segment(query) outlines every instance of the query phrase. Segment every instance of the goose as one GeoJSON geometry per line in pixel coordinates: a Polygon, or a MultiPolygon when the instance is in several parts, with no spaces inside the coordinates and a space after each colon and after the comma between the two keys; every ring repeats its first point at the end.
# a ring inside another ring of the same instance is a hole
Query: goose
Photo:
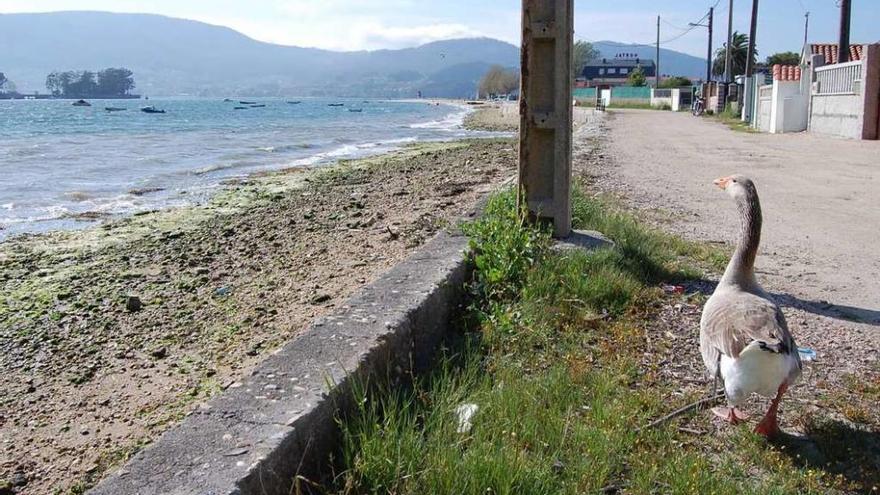
{"type": "Polygon", "coordinates": [[[802,368],[797,347],[781,310],[762,289],[755,278],[754,264],[761,237],[762,213],[757,191],[753,182],[742,174],[716,179],[714,184],[734,199],[739,211],[742,228],[736,249],[715,291],[704,306],[701,320],[700,343],[701,355],[708,371],[715,379],[722,378],[729,407],[717,407],[712,410],[714,414],[735,425],[748,418],[738,407],[753,393],[773,398],[768,410],[754,432],[770,438],[779,433],[777,414],[780,401],[791,384],[800,377],[802,368]]]}

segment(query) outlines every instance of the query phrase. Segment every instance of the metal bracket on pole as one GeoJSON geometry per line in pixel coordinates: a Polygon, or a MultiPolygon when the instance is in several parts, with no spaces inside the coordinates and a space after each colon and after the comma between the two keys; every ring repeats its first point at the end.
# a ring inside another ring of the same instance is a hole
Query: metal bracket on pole
{"type": "Polygon", "coordinates": [[[558,237],[567,237],[571,231],[570,193],[572,144],[572,86],[573,0],[523,0],[520,120],[520,148],[519,185],[531,215],[535,220],[552,222],[554,235],[558,237]]]}

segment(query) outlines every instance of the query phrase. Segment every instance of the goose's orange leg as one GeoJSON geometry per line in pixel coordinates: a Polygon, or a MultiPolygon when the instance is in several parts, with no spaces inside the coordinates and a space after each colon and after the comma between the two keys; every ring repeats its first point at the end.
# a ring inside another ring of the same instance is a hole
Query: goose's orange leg
{"type": "Polygon", "coordinates": [[[756,433],[768,438],[774,437],[780,433],[777,416],[779,404],[783,395],[787,390],[788,386],[786,382],[779,387],[777,395],[773,400],[765,416],[755,429],[756,433]]]}

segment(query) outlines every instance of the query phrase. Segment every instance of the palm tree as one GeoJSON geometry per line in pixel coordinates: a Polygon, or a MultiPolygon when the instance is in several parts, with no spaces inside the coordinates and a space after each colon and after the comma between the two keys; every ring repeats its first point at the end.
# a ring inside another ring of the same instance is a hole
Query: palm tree
{"type": "MultiPolygon", "coordinates": [[[[731,77],[745,73],[748,52],[749,38],[745,33],[734,32],[732,38],[731,49],[731,77]]],[[[725,61],[727,44],[726,43],[716,51],[713,66],[713,74],[716,76],[723,76],[725,71],[725,61]]],[[[758,53],[756,49],[753,54],[753,63],[756,63],[758,53]]]]}

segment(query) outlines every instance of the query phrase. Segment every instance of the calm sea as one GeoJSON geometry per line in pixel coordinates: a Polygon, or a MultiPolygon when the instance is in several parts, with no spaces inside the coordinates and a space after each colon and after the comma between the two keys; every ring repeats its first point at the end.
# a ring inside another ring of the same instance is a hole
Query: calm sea
{"type": "Polygon", "coordinates": [[[381,153],[414,141],[453,139],[475,134],[461,128],[465,108],[421,102],[303,99],[299,105],[276,99],[247,99],[265,107],[257,108],[235,102],[201,99],[152,99],[148,101],[91,101],[92,107],[73,107],[70,101],[0,101],[0,240],[19,233],[81,227],[84,223],[73,218],[87,214],[116,216],[204,200],[223,180],[262,171],[332,162],[338,159],[381,153]],[[167,111],[163,114],[147,114],[139,111],[146,103],[167,111]],[[121,107],[127,111],[107,112],[104,107],[121,107]],[[344,107],[329,107],[329,103],[345,103],[344,107]],[[244,110],[236,110],[235,106],[249,106],[244,110]]]}

